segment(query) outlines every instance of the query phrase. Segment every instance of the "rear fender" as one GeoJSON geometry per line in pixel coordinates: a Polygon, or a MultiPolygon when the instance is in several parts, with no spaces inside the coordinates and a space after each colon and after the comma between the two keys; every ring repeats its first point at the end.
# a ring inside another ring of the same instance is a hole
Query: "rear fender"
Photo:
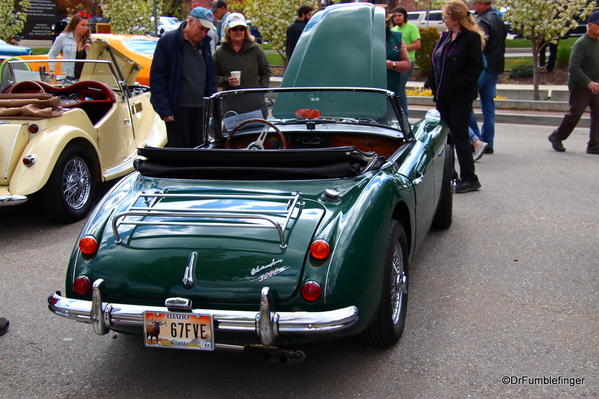
{"type": "MultiPolygon", "coordinates": [[[[40,190],[45,185],[49,178],[59,157],[68,144],[72,143],[76,143],[84,148],[88,152],[95,171],[99,171],[100,162],[97,155],[98,149],[95,138],[85,131],[75,127],[67,125],[56,125],[37,133],[33,136],[24,150],[22,156],[35,155],[36,159],[35,163],[28,167],[19,161],[14,171],[10,184],[10,192],[16,195],[30,195],[40,190]]],[[[100,179],[99,175],[95,178],[100,179]]]]}
{"type": "MultiPolygon", "coordinates": [[[[414,191],[410,189],[398,193],[394,176],[383,174],[369,182],[370,188],[365,189],[357,202],[365,206],[353,206],[340,222],[340,230],[333,251],[327,273],[325,292],[328,308],[342,307],[351,303],[359,308],[360,318],[356,325],[346,331],[350,334],[357,333],[366,327],[376,315],[382,290],[383,266],[388,232],[391,219],[397,216],[398,202],[414,203],[414,191]]],[[[411,224],[412,215],[402,215],[404,220],[411,224]]],[[[410,206],[401,208],[407,210],[410,206]]]]}

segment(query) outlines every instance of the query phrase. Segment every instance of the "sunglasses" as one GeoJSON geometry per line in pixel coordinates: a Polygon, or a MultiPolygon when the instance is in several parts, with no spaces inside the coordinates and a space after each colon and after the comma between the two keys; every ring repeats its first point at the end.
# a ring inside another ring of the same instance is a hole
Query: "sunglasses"
{"type": "Polygon", "coordinates": [[[236,32],[245,31],[246,29],[246,27],[232,27],[234,28],[230,28],[230,30],[236,32]]]}

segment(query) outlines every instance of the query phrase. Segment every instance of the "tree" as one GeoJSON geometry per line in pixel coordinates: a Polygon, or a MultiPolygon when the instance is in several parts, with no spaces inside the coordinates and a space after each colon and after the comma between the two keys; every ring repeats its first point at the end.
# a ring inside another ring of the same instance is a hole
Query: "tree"
{"type": "Polygon", "coordinates": [[[566,34],[569,30],[578,26],[575,17],[585,20],[588,15],[594,10],[597,1],[575,0],[499,0],[496,7],[506,7],[503,18],[511,23],[512,28],[520,32],[531,41],[533,60],[533,73],[534,99],[539,100],[538,82],[539,78],[538,61],[539,50],[544,42],[555,42],[566,34]]]}
{"type": "Polygon", "coordinates": [[[77,12],[82,11],[93,15],[97,7],[101,5],[101,0],[56,0],[56,5],[59,10],[64,10],[64,15],[72,15],[77,12]]]}
{"type": "Polygon", "coordinates": [[[297,18],[297,9],[304,4],[309,4],[313,6],[316,12],[318,7],[315,1],[291,0],[246,0],[244,12],[246,18],[251,19],[253,24],[259,27],[264,40],[269,41],[274,49],[285,61],[286,57],[285,51],[286,39],[286,31],[289,25],[293,23],[297,18]]]}
{"type": "Polygon", "coordinates": [[[14,36],[22,31],[27,17],[26,11],[30,6],[29,0],[23,0],[18,3],[19,8],[23,11],[15,11],[15,0],[0,0],[0,38],[6,41],[10,41],[14,36]]]}
{"type": "MultiPolygon", "coordinates": [[[[112,29],[112,33],[123,34],[148,34],[154,30],[154,24],[151,18],[154,14],[154,0],[107,0],[103,6],[104,16],[110,18],[110,22],[112,29]]],[[[157,13],[158,16],[162,15],[162,5],[160,1],[156,1],[157,13]]]]}

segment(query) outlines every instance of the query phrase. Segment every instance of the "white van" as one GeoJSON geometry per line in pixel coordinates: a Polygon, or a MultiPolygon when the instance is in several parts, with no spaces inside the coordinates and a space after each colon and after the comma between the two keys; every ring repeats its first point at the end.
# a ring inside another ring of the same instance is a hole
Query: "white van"
{"type": "Polygon", "coordinates": [[[430,11],[412,11],[408,12],[408,22],[413,24],[420,28],[426,29],[431,27],[436,29],[440,32],[447,30],[445,25],[442,19],[442,10],[432,10],[430,11]]]}

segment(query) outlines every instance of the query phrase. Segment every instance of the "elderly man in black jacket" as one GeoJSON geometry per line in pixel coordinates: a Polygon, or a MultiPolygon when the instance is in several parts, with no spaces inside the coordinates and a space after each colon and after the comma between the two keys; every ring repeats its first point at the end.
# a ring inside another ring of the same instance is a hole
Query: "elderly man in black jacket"
{"type": "MultiPolygon", "coordinates": [[[[487,64],[484,77],[479,84],[478,92],[483,116],[484,119],[480,136],[481,140],[488,144],[485,153],[492,154],[493,150],[495,130],[495,110],[494,99],[496,96],[496,86],[499,75],[503,73],[505,68],[505,41],[508,31],[506,26],[497,12],[493,10],[491,1],[469,1],[468,3],[474,10],[477,15],[476,21],[483,30],[487,36],[487,41],[483,52],[486,59],[487,64]]],[[[478,129],[475,118],[471,124],[472,129],[477,133],[478,129]]]]}
{"type": "Polygon", "coordinates": [[[203,97],[207,97],[216,92],[216,87],[210,43],[211,39],[208,35],[208,30],[214,28],[213,22],[214,18],[211,11],[197,6],[192,11],[187,20],[181,24],[178,29],[164,34],[159,40],[154,54],[150,72],[150,80],[151,102],[155,111],[166,123],[168,146],[189,148],[198,146],[202,142],[203,112],[203,97]]]}
{"type": "Polygon", "coordinates": [[[295,22],[288,27],[287,31],[286,48],[286,52],[287,60],[290,59],[293,52],[301,34],[307,23],[311,17],[313,12],[313,7],[305,4],[299,7],[297,12],[298,18],[295,22]]]}

